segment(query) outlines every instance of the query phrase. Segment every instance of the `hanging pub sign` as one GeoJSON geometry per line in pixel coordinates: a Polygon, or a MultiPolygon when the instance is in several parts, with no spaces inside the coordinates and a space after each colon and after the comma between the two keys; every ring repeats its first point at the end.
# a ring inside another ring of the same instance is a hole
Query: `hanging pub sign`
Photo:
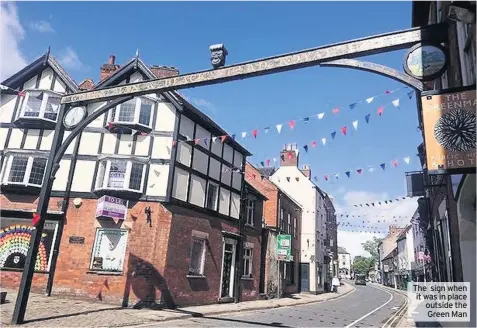
{"type": "Polygon", "coordinates": [[[105,195],[98,200],[96,214],[96,218],[101,217],[108,217],[116,220],[118,219],[125,220],[127,216],[127,207],[128,203],[127,200],[105,195]]]}
{"type": "Polygon", "coordinates": [[[430,174],[450,174],[473,173],[476,169],[476,93],[475,85],[467,87],[450,89],[438,91],[423,92],[421,97],[422,115],[424,130],[426,154],[427,167],[430,174]]]}

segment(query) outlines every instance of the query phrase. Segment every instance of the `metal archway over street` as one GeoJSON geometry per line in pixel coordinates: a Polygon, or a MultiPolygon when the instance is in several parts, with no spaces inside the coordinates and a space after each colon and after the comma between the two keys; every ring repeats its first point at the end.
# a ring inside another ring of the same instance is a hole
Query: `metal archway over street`
{"type": "MultiPolygon", "coordinates": [[[[447,41],[447,25],[443,23],[373,36],[286,54],[204,71],[142,82],[67,95],[61,98],[61,104],[98,102],[122,96],[137,96],[151,93],[182,89],[204,85],[216,84],[236,80],[271,74],[313,66],[340,59],[348,59],[408,48],[413,45],[420,42],[427,42],[442,43],[447,41]]],[[[389,75],[389,70],[393,71],[391,75],[416,89],[415,85],[409,84],[409,80],[401,80],[398,71],[388,68],[388,72],[383,75],[389,75]]]]}

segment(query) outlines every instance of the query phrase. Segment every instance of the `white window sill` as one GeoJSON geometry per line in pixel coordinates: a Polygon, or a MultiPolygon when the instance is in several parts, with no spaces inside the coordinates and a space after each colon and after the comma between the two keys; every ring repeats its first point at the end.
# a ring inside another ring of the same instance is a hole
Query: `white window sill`
{"type": "Polygon", "coordinates": [[[242,275],[241,280],[251,281],[254,280],[253,277],[249,276],[243,276],[242,275]]]}
{"type": "Polygon", "coordinates": [[[204,279],[208,278],[204,275],[190,275],[190,274],[186,276],[186,278],[191,279],[204,279]]]}
{"type": "Polygon", "coordinates": [[[106,187],[104,188],[95,188],[95,191],[109,191],[122,192],[130,192],[140,194],[144,193],[143,192],[142,190],[137,190],[125,188],[111,188],[106,187]]]}
{"type": "Polygon", "coordinates": [[[108,275],[121,276],[125,274],[121,271],[110,271],[94,270],[90,270],[85,273],[90,274],[104,275],[108,275]]]}
{"type": "Polygon", "coordinates": [[[40,188],[43,186],[29,183],[11,182],[2,182],[1,185],[4,186],[18,186],[29,187],[40,188]]]}
{"type": "Polygon", "coordinates": [[[21,115],[17,118],[19,119],[38,120],[44,120],[49,122],[56,123],[56,120],[54,120],[47,118],[39,116],[27,116],[21,115]]]}

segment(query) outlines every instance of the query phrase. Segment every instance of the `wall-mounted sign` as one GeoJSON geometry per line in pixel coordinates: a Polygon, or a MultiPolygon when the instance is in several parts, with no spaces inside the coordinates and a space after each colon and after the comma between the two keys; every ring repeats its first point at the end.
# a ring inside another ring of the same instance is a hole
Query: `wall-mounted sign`
{"type": "Polygon", "coordinates": [[[96,217],[109,217],[109,218],[125,220],[127,216],[127,209],[128,201],[118,198],[105,195],[98,200],[96,213],[96,217]]]}
{"type": "Polygon", "coordinates": [[[422,171],[415,171],[413,172],[405,172],[406,177],[407,189],[407,196],[410,197],[416,197],[425,196],[425,190],[424,175],[422,171]]]}
{"type": "Polygon", "coordinates": [[[278,260],[289,261],[290,261],[291,253],[291,235],[285,235],[281,234],[277,236],[277,250],[278,260]]]}
{"type": "Polygon", "coordinates": [[[406,73],[411,76],[422,81],[427,81],[432,80],[442,75],[447,68],[448,60],[447,50],[439,44],[430,44],[420,43],[410,48],[405,57],[403,67],[406,73]]]}
{"type": "Polygon", "coordinates": [[[422,117],[424,128],[427,167],[430,173],[439,174],[449,174],[470,173],[475,172],[476,166],[476,104],[475,84],[474,86],[455,89],[443,90],[439,92],[424,92],[421,97],[422,113],[422,117]]]}
{"type": "Polygon", "coordinates": [[[84,244],[85,240],[85,238],[80,236],[70,236],[69,239],[69,243],[72,244],[84,244]]]}

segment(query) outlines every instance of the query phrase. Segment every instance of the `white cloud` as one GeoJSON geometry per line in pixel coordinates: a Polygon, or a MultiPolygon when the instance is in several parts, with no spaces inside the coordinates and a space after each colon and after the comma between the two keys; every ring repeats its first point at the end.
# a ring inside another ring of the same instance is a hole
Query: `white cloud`
{"type": "Polygon", "coordinates": [[[1,45],[0,50],[0,82],[14,74],[26,66],[28,62],[22,53],[19,47],[20,42],[25,38],[25,32],[20,22],[15,4],[11,2],[1,2],[0,7],[0,41],[1,45]]]}
{"type": "MultiPolygon", "coordinates": [[[[396,225],[403,227],[407,225],[418,206],[416,198],[410,198],[402,199],[400,196],[398,202],[386,192],[376,193],[361,191],[349,191],[343,195],[342,202],[335,202],[337,217],[338,222],[348,222],[352,225],[361,226],[378,227],[377,232],[387,232],[389,225],[396,225]],[[388,200],[393,199],[392,203],[377,205],[378,201],[388,200]],[[375,202],[375,206],[368,207],[363,204],[375,202]],[[366,207],[354,207],[354,204],[362,204],[366,207]],[[341,217],[341,214],[350,215],[346,216],[341,217]]],[[[351,227],[342,226],[338,231],[338,245],[345,248],[353,257],[359,255],[370,256],[362,247],[361,244],[375,237],[384,237],[385,233],[381,234],[366,232],[357,232],[349,230],[359,230],[373,231],[373,229],[366,229],[358,227],[351,227]]]]}
{"type": "Polygon", "coordinates": [[[54,32],[54,30],[50,23],[46,21],[42,20],[38,20],[40,21],[35,21],[31,22],[28,24],[29,28],[36,31],[41,33],[45,33],[54,32]]]}
{"type": "Polygon", "coordinates": [[[67,47],[66,49],[61,52],[58,58],[59,61],[64,68],[68,70],[86,70],[87,68],[80,60],[78,56],[75,51],[71,47],[67,47]]]}

